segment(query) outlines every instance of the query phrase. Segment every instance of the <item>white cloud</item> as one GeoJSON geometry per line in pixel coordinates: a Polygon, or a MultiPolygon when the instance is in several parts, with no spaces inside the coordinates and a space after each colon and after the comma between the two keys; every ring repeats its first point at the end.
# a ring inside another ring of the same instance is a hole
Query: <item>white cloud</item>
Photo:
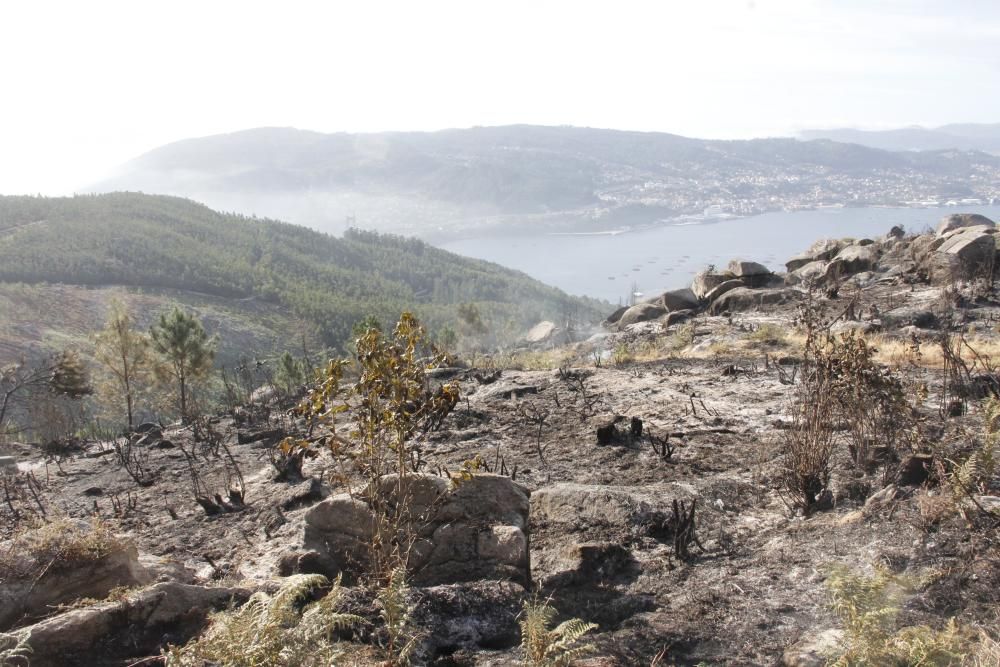
{"type": "Polygon", "coordinates": [[[557,0],[304,2],[75,2],[33,1],[6,5],[0,33],[0,58],[4,95],[0,113],[0,192],[64,192],[91,182],[119,162],[170,140],[264,125],[294,126],[325,131],[372,131],[513,123],[570,124],[669,131],[696,136],[739,137],[791,132],[804,126],[846,124],[868,126],[1000,120],[1000,102],[993,86],[1000,64],[993,45],[1000,34],[1000,11],[988,2],[884,2],[817,0],[620,1],[616,3],[557,0]]]}

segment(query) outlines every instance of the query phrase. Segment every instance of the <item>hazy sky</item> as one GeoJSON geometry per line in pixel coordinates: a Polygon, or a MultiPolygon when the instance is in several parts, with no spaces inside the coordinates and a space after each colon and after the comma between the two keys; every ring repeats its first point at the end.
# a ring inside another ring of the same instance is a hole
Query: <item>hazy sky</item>
{"type": "Polygon", "coordinates": [[[185,0],[78,1],[4,1],[0,26],[0,193],[64,193],[91,183],[128,158],[172,140],[267,125],[333,131],[421,130],[514,123],[564,124],[674,132],[691,136],[730,138],[785,134],[808,127],[853,126],[873,128],[917,124],[1000,122],[1000,4],[992,0],[687,0],[631,1],[329,0],[325,2],[185,0]]]}

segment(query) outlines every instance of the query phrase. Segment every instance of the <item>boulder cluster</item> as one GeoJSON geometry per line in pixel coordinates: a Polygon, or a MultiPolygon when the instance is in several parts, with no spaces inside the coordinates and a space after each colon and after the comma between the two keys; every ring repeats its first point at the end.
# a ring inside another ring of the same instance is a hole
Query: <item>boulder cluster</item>
{"type": "Polygon", "coordinates": [[[784,272],[774,272],[760,263],[738,259],[731,260],[725,270],[705,269],[695,276],[689,288],[673,290],[637,304],[617,309],[603,324],[608,328],[622,330],[636,323],[657,320],[667,326],[684,320],[700,312],[721,315],[800,300],[812,289],[835,290],[848,281],[864,287],[879,281],[889,281],[945,285],[958,280],[970,280],[991,274],[997,255],[996,224],[988,218],[975,214],[953,214],[943,218],[935,232],[907,236],[901,227],[894,227],[880,239],[822,239],[786,262],[784,272]]]}

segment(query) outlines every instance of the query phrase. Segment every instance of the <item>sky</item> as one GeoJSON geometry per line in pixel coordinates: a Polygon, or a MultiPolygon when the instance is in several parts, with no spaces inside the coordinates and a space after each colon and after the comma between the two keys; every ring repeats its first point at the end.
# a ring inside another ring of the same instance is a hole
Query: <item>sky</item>
{"type": "Polygon", "coordinates": [[[418,130],[523,123],[660,131],[707,138],[742,138],[792,135],[800,129],[849,126],[871,129],[956,122],[1000,122],[1000,4],[992,0],[639,0],[351,0],[256,2],[252,0],[4,1],[0,28],[0,194],[67,194],[97,181],[126,160],[170,141],[263,126],[284,126],[328,132],[418,130]]]}

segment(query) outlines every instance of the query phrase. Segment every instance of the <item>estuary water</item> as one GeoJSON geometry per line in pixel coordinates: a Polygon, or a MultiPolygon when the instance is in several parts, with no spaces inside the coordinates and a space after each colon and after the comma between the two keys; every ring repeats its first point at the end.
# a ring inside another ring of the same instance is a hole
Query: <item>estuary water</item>
{"type": "Polygon", "coordinates": [[[979,213],[1000,222],[1000,206],[973,206],[958,208],[847,208],[771,213],[745,218],[679,225],[668,225],[614,234],[576,235],[524,235],[461,240],[440,245],[444,249],[461,255],[488,260],[520,271],[571,294],[595,297],[615,303],[627,301],[633,287],[646,296],[690,285],[693,275],[710,264],[723,269],[732,258],[761,262],[775,271],[784,271],[784,261],[803,251],[819,238],[866,237],[874,238],[887,233],[892,226],[901,225],[909,232],[918,232],[935,227],[943,216],[953,213],[979,213]]]}

